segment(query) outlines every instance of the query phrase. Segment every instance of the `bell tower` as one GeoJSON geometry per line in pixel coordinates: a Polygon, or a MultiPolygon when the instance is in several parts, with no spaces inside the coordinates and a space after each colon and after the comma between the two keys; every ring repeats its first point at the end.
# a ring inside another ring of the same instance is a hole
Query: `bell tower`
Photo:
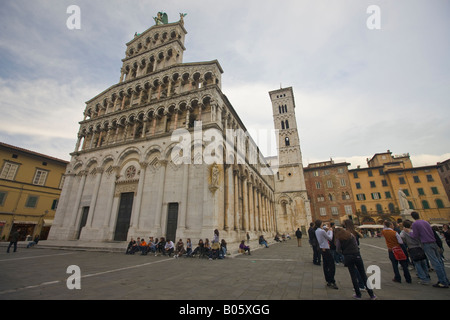
{"type": "Polygon", "coordinates": [[[274,126],[277,131],[278,171],[275,177],[275,200],[276,204],[278,228],[280,232],[291,232],[299,228],[307,230],[311,217],[310,203],[307,194],[303,170],[302,156],[295,112],[295,101],[292,87],[288,87],[268,92],[272,103],[272,109],[274,122],[274,126]]]}

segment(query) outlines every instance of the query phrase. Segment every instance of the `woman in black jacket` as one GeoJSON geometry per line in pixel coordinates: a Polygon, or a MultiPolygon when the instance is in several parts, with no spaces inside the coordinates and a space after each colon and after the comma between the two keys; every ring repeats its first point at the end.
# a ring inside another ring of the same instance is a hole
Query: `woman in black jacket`
{"type": "Polygon", "coordinates": [[[354,299],[361,299],[361,291],[359,287],[357,272],[360,274],[370,297],[373,301],[376,297],[372,289],[370,289],[367,283],[367,277],[363,261],[361,257],[360,252],[355,236],[351,233],[342,228],[335,228],[335,242],[337,251],[342,253],[344,256],[344,265],[348,268],[355,292],[354,299]]]}

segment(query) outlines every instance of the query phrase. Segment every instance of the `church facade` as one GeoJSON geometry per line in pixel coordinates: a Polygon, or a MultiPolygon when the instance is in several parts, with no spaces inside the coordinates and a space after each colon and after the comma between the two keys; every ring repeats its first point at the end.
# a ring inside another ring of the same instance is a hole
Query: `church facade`
{"type": "MultiPolygon", "coordinates": [[[[291,232],[307,221],[305,205],[309,205],[300,192],[300,199],[285,190],[281,193],[276,191],[278,183],[272,167],[261,154],[235,110],[221,90],[222,68],[217,60],[191,63],[183,63],[184,42],[186,33],[182,16],[179,22],[171,23],[161,21],[127,43],[119,82],[85,103],[84,119],[80,123],[76,146],[66,170],[64,184],[49,240],[126,241],[131,237],[146,236],[165,237],[173,240],[190,238],[195,242],[201,238],[212,238],[214,229],[220,230],[220,237],[232,243],[244,239],[248,231],[253,239],[262,234],[270,238],[277,232],[291,232]]],[[[294,192],[305,191],[300,154],[292,158],[295,162],[293,173],[299,180],[298,186],[292,187],[294,192]]],[[[295,130],[293,142],[299,153],[298,134],[295,130]]],[[[284,170],[286,162],[279,168],[284,170]]]]}

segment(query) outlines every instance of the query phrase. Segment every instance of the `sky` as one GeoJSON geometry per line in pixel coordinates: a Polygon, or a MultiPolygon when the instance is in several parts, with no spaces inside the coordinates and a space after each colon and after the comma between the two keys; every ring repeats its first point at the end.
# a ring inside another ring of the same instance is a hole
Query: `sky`
{"type": "MultiPolygon", "coordinates": [[[[366,159],[388,150],[394,155],[409,153],[414,166],[432,165],[450,158],[450,2],[446,0],[425,1],[407,0],[248,0],[244,1],[178,0],[151,1],[85,0],[1,0],[0,8],[0,141],[69,161],[70,153],[74,151],[79,127],[87,101],[118,82],[127,42],[133,39],[135,32],[141,33],[155,24],[153,19],[159,11],[167,12],[170,22],[179,21],[179,13],[186,13],[185,26],[188,33],[185,42],[184,62],[194,62],[218,60],[224,71],[222,78],[222,91],[228,98],[249,131],[273,128],[272,108],[268,92],[283,87],[293,87],[297,122],[304,166],[332,158],[335,162],[348,161],[351,168],[367,166],[366,159]],[[80,8],[80,29],[68,29],[67,21],[74,12],[66,10],[73,4],[80,8]],[[378,11],[367,10],[377,5],[378,11]],[[368,28],[375,24],[378,28],[368,28]]],[[[264,155],[269,156],[274,153],[261,146],[264,155]]]]}

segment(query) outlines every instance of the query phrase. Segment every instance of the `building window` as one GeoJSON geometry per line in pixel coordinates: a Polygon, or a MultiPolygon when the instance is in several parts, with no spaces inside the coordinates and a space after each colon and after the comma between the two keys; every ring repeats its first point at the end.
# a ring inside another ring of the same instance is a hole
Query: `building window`
{"type": "Polygon", "coordinates": [[[353,176],[354,178],[358,178],[358,173],[357,172],[353,172],[353,176]]]}
{"type": "Polygon", "coordinates": [[[370,187],[372,188],[376,188],[376,184],[375,181],[370,181],[370,187]]]}
{"type": "Polygon", "coordinates": [[[387,180],[383,179],[382,182],[382,186],[386,187],[387,186],[388,186],[387,180]]]}
{"type": "Polygon", "coordinates": [[[388,205],[389,211],[391,214],[394,213],[395,213],[395,207],[393,203],[389,203],[388,205]]]}
{"type": "Polygon", "coordinates": [[[379,214],[383,213],[383,210],[381,204],[376,204],[376,209],[379,214]]]}
{"type": "Polygon", "coordinates": [[[332,180],[327,180],[327,187],[329,188],[333,188],[333,184],[332,180]]]}
{"type": "Polygon", "coordinates": [[[365,194],[357,194],[356,197],[357,195],[357,200],[364,201],[362,200],[366,200],[365,194]]]}
{"type": "Polygon", "coordinates": [[[314,171],[313,174],[314,177],[318,177],[319,175],[319,171],[314,171]]]}
{"type": "Polygon", "coordinates": [[[289,129],[289,124],[288,120],[285,120],[285,125],[286,129],[289,129]]]}
{"type": "Polygon", "coordinates": [[[338,207],[331,207],[331,214],[334,215],[339,215],[338,207]]]}
{"type": "Polygon", "coordinates": [[[285,144],[286,146],[290,146],[289,137],[285,137],[285,144]]]}
{"type": "Polygon", "coordinates": [[[363,213],[367,213],[367,207],[365,205],[361,205],[361,212],[363,213]]]}
{"type": "Polygon", "coordinates": [[[0,206],[3,206],[5,202],[7,194],[7,192],[0,192],[0,206]]]}
{"type": "Polygon", "coordinates": [[[385,194],[385,198],[390,199],[391,198],[391,194],[390,191],[386,191],[385,194]]]}
{"type": "Polygon", "coordinates": [[[53,200],[53,201],[52,205],[51,210],[56,210],[57,209],[58,201],[60,200],[57,199],[53,200]]]}
{"type": "Polygon", "coordinates": [[[402,184],[406,184],[405,179],[404,177],[399,177],[399,183],[402,184]]]}
{"type": "Polygon", "coordinates": [[[12,180],[14,180],[17,170],[19,166],[18,164],[7,162],[6,161],[1,172],[0,177],[1,179],[12,180]]]}
{"type": "Polygon", "coordinates": [[[427,177],[427,181],[429,182],[433,182],[434,180],[432,176],[433,175],[426,175],[427,177]]]}
{"type": "Polygon", "coordinates": [[[375,192],[370,195],[372,195],[372,199],[376,200],[381,199],[381,194],[379,192],[375,192]]]}
{"type": "Polygon", "coordinates": [[[413,176],[414,183],[420,183],[420,180],[418,176],[413,176]]]}
{"type": "Polygon", "coordinates": [[[30,196],[32,195],[28,196],[25,206],[27,208],[35,208],[37,204],[38,198],[38,196],[30,196]]]}
{"type": "Polygon", "coordinates": [[[435,201],[438,209],[439,208],[444,208],[444,205],[442,200],[441,199],[437,199],[435,201]]]}
{"type": "Polygon", "coordinates": [[[371,177],[373,176],[372,170],[368,170],[368,176],[371,177]]]}
{"type": "Polygon", "coordinates": [[[407,189],[403,189],[403,191],[407,197],[408,196],[411,194],[409,194],[409,190],[407,189]]]}
{"type": "Polygon", "coordinates": [[[421,195],[425,195],[423,188],[418,188],[417,191],[418,189],[418,194],[421,195]]]}
{"type": "Polygon", "coordinates": [[[432,194],[439,194],[438,189],[437,187],[431,187],[432,194]]]}
{"type": "Polygon", "coordinates": [[[346,180],[342,178],[341,180],[340,178],[340,185],[344,187],[346,186],[346,180]]]}
{"type": "Polygon", "coordinates": [[[37,169],[33,180],[33,184],[43,186],[45,183],[47,177],[48,171],[40,170],[42,169],[37,169]]]}
{"type": "Polygon", "coordinates": [[[347,215],[351,215],[353,214],[352,207],[351,205],[345,205],[344,208],[345,208],[345,212],[347,215]]]}
{"type": "Polygon", "coordinates": [[[282,129],[285,129],[285,126],[284,121],[281,121],[281,125],[282,129]]]}
{"type": "Polygon", "coordinates": [[[358,181],[358,183],[356,183],[356,187],[357,189],[361,189],[361,185],[358,181]]]}
{"type": "Polygon", "coordinates": [[[317,181],[315,182],[316,188],[316,189],[320,189],[321,187],[321,183],[317,181]]]}
{"type": "Polygon", "coordinates": [[[320,213],[321,216],[326,216],[327,215],[326,210],[326,208],[322,208],[324,207],[320,208],[319,207],[320,213]]]}
{"type": "Polygon", "coordinates": [[[422,202],[423,209],[430,209],[428,201],[424,200],[422,202]]]}

